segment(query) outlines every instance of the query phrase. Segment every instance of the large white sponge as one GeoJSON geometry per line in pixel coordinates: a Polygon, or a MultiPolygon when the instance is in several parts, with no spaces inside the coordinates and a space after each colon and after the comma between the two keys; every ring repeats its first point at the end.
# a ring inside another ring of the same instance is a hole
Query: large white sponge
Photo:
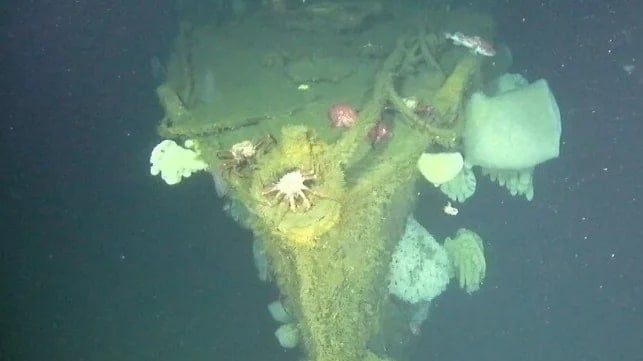
{"type": "Polygon", "coordinates": [[[414,304],[420,302],[429,302],[444,291],[450,280],[450,261],[446,251],[421,224],[416,221],[413,217],[409,215],[404,234],[398,244],[393,255],[389,272],[389,292],[402,300],[414,304]]]}
{"type": "Polygon", "coordinates": [[[558,105],[546,81],[541,79],[527,86],[504,92],[494,97],[489,97],[482,93],[476,93],[471,96],[466,108],[464,132],[463,136],[465,159],[468,165],[494,169],[515,170],[530,168],[547,160],[558,157],[561,132],[561,120],[558,105]]]}

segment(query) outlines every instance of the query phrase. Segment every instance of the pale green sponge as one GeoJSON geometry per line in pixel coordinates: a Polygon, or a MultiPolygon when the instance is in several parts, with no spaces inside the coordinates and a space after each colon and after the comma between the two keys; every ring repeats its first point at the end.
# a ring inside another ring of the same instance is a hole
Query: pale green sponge
{"type": "Polygon", "coordinates": [[[561,120],[558,105],[546,81],[541,79],[527,86],[503,92],[495,96],[490,97],[480,92],[472,95],[466,107],[463,141],[466,162],[471,166],[477,165],[484,168],[508,170],[531,168],[549,159],[558,157],[561,132],[561,120]]]}

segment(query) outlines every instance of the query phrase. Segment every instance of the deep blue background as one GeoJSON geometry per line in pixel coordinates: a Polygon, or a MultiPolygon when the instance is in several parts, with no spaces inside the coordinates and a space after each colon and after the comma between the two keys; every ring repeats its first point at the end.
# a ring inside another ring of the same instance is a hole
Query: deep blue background
{"type": "MultiPolygon", "coordinates": [[[[166,187],[147,173],[149,152],[158,139],[153,130],[162,113],[153,92],[154,82],[148,70],[151,56],[165,57],[177,31],[172,1],[109,2],[63,1],[24,1],[5,4],[2,21],[4,51],[0,59],[2,87],[2,127],[0,132],[2,208],[0,359],[15,360],[191,359],[198,360],[295,359],[295,353],[283,353],[272,337],[274,326],[264,308],[276,295],[275,291],[257,281],[251,261],[250,237],[224,216],[208,179],[195,177],[180,187],[166,187]]],[[[544,76],[554,89],[563,115],[564,131],[561,158],[538,168],[535,175],[536,197],[531,203],[515,199],[483,179],[477,194],[456,219],[441,220],[447,234],[460,224],[477,230],[487,241],[489,272],[484,289],[469,298],[453,289],[438,299],[416,351],[419,359],[452,360],[641,360],[643,337],[643,258],[642,206],[643,68],[642,32],[635,1],[584,1],[498,2],[494,8],[501,38],[514,50],[514,69],[533,80],[544,76]],[[630,76],[621,68],[628,63],[637,66],[630,76]]],[[[431,220],[430,207],[420,205],[418,213],[431,220]]]]}

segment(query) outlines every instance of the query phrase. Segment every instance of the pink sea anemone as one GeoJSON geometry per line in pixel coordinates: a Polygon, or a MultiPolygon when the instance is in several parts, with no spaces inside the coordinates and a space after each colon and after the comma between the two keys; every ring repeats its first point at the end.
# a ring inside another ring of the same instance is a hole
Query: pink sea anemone
{"type": "Polygon", "coordinates": [[[329,109],[328,114],[330,120],[333,127],[352,127],[356,123],[358,116],[357,111],[353,108],[347,104],[343,103],[333,104],[329,109]]]}

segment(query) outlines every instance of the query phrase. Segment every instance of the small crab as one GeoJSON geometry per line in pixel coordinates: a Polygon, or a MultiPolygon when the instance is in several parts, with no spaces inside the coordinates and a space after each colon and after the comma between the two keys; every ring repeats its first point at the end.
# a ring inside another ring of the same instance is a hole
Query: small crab
{"type": "Polygon", "coordinates": [[[304,211],[309,210],[312,206],[312,204],[304,192],[319,196],[322,196],[311,189],[306,184],[306,182],[317,179],[317,176],[314,171],[303,171],[299,169],[295,169],[285,174],[275,183],[267,187],[262,193],[264,195],[275,194],[274,200],[278,204],[284,201],[288,205],[290,210],[294,212],[303,208],[304,211]]]}
{"type": "Polygon", "coordinates": [[[238,175],[242,175],[243,171],[249,168],[254,168],[257,153],[261,150],[265,152],[268,148],[276,140],[270,135],[269,135],[255,142],[249,140],[245,140],[238,143],[233,144],[229,150],[226,150],[217,152],[217,157],[222,160],[221,167],[229,173],[229,174],[233,172],[238,175]]]}
{"type": "Polygon", "coordinates": [[[419,117],[427,120],[433,122],[440,118],[440,113],[432,104],[422,102],[417,104],[413,111],[419,117]]]}

